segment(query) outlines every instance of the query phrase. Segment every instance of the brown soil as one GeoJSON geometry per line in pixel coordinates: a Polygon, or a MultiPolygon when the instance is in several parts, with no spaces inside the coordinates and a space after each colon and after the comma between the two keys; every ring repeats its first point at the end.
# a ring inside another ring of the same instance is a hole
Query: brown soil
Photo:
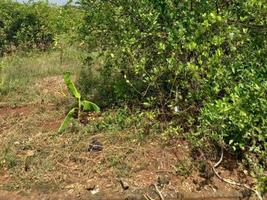
{"type": "MultiPolygon", "coordinates": [[[[153,184],[158,186],[165,199],[215,199],[219,200],[226,199],[245,199],[240,189],[234,188],[223,182],[211,173],[211,166],[215,163],[205,160],[201,161],[202,157],[191,159],[191,149],[186,141],[176,141],[169,145],[164,144],[159,136],[142,142],[131,141],[127,138],[129,134],[133,134],[131,130],[118,131],[115,136],[108,136],[109,133],[102,133],[95,136],[77,132],[73,127],[67,134],[57,135],[57,130],[64,117],[65,110],[63,105],[67,98],[66,93],[61,77],[47,77],[34,85],[41,91],[39,103],[24,105],[13,108],[7,107],[0,107],[0,148],[10,144],[10,153],[15,159],[19,160],[13,168],[7,166],[5,161],[0,164],[0,200],[19,200],[80,199],[150,199],[145,197],[146,193],[155,200],[160,199],[153,184]],[[96,137],[103,145],[103,150],[99,152],[87,152],[89,140],[96,137]],[[205,170],[201,174],[195,165],[196,161],[205,165],[205,170]],[[128,185],[127,190],[123,188],[120,179],[128,185]]],[[[240,171],[236,166],[230,170],[225,168],[223,163],[218,169],[221,176],[250,184],[252,180],[248,177],[240,178],[240,171]]],[[[101,118],[100,115],[93,118],[101,118]]]]}
{"type": "Polygon", "coordinates": [[[26,116],[30,114],[34,109],[35,106],[33,105],[23,105],[25,106],[13,107],[15,108],[10,107],[6,107],[0,108],[0,118],[10,117],[14,117],[14,115],[19,117],[20,116],[26,116]]]}

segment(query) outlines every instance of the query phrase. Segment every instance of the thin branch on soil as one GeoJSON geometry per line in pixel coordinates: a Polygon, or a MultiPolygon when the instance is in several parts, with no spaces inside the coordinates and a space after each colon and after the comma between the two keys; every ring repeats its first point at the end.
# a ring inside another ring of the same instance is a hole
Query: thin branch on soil
{"type": "Polygon", "coordinates": [[[221,156],[219,161],[212,167],[213,171],[218,178],[222,181],[228,183],[228,184],[240,187],[243,187],[249,190],[254,192],[257,196],[259,200],[263,200],[263,198],[260,192],[252,188],[245,184],[239,183],[236,182],[228,179],[226,179],[220,176],[218,172],[217,172],[215,168],[217,168],[221,163],[223,159],[223,147],[221,147],[221,156]]]}
{"type": "MultiPolygon", "coordinates": [[[[160,200],[164,200],[164,198],[161,191],[159,189],[156,184],[153,184],[154,188],[155,186],[156,192],[159,196],[160,198],[160,200]]],[[[156,200],[154,199],[147,194],[149,193],[147,193],[143,195],[146,200],[156,200]]]]}
{"type": "Polygon", "coordinates": [[[157,170],[156,173],[162,173],[163,172],[172,174],[176,172],[175,171],[169,170],[165,169],[167,170],[164,169],[160,169],[162,170],[157,170]]]}
{"type": "Polygon", "coordinates": [[[144,198],[147,200],[156,200],[151,197],[146,193],[145,195],[144,193],[144,198]]]}
{"type": "Polygon", "coordinates": [[[155,183],[154,186],[156,190],[156,191],[159,196],[161,200],[164,200],[164,198],[161,192],[155,183]]]}
{"type": "Polygon", "coordinates": [[[56,164],[61,165],[59,166],[63,167],[67,169],[75,170],[77,169],[69,166],[67,166],[59,162],[56,162],[56,164]]]}

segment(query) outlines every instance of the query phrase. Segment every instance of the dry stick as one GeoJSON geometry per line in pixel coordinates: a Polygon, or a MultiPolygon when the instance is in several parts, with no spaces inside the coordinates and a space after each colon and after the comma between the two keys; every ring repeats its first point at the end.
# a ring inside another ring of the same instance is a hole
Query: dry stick
{"type": "MultiPolygon", "coordinates": [[[[156,192],[159,196],[160,198],[160,200],[164,200],[164,198],[161,192],[158,188],[156,184],[153,184],[154,188],[155,186],[156,192]]],[[[145,195],[144,193],[144,198],[147,200],[156,200],[151,197],[146,193],[145,195]]]]}
{"type": "Polygon", "coordinates": [[[159,195],[161,200],[164,200],[164,198],[161,192],[158,188],[156,184],[154,184],[154,186],[158,195],[159,195]]]}
{"type": "Polygon", "coordinates": [[[252,188],[245,184],[238,183],[234,181],[227,179],[224,178],[220,176],[218,172],[217,172],[215,168],[219,166],[223,159],[223,147],[221,147],[221,156],[219,161],[212,167],[213,171],[218,178],[224,182],[229,183],[227,184],[234,185],[239,187],[243,187],[254,192],[257,196],[259,200],[263,200],[263,198],[260,193],[260,192],[252,188]]]}
{"type": "Polygon", "coordinates": [[[146,193],[145,195],[144,193],[144,198],[147,200],[156,200],[151,197],[146,193]]]}

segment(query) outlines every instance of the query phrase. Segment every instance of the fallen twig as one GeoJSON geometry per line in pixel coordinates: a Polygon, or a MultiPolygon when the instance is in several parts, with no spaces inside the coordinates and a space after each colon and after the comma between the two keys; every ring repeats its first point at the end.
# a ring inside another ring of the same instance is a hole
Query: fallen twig
{"type": "Polygon", "coordinates": [[[156,191],[159,196],[161,200],[164,200],[164,198],[161,192],[158,188],[156,184],[154,184],[154,188],[155,186],[156,191]]]}
{"type": "MultiPolygon", "coordinates": [[[[160,200],[164,200],[164,198],[161,191],[159,189],[156,184],[153,184],[153,185],[155,188],[157,194],[159,195],[160,199],[160,200]]],[[[149,193],[147,193],[143,195],[146,200],[156,200],[154,199],[147,194],[149,193]]]]}
{"type": "Polygon", "coordinates": [[[144,193],[144,198],[147,200],[156,200],[151,197],[146,193],[145,195],[144,193]]]}
{"type": "Polygon", "coordinates": [[[245,184],[239,183],[236,182],[228,179],[226,179],[220,176],[218,172],[217,172],[215,168],[219,166],[223,159],[223,147],[221,147],[221,155],[220,159],[212,168],[214,173],[218,178],[224,182],[229,183],[227,184],[234,185],[239,187],[243,187],[249,190],[254,192],[257,196],[259,200],[263,200],[263,198],[260,192],[252,188],[245,184]]]}

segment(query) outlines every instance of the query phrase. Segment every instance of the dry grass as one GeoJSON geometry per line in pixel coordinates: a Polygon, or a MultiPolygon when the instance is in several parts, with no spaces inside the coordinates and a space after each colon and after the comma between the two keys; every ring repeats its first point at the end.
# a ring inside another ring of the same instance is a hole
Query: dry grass
{"type": "MultiPolygon", "coordinates": [[[[60,52],[55,51],[49,52],[37,53],[33,53],[29,55],[20,55],[15,54],[8,57],[0,58],[1,67],[2,69],[0,72],[0,90],[1,102],[17,105],[17,104],[33,102],[39,100],[40,95],[44,95],[43,94],[40,87],[34,85],[35,83],[43,85],[41,80],[51,76],[60,76],[65,71],[70,71],[74,73],[78,73],[81,66],[80,58],[82,55],[82,53],[74,49],[69,49],[65,51],[64,58],[61,62],[60,57],[60,52]]],[[[51,86],[56,84],[44,80],[44,84],[51,84],[51,86]]],[[[53,87],[48,87],[45,89],[49,90],[53,87]]]]}

